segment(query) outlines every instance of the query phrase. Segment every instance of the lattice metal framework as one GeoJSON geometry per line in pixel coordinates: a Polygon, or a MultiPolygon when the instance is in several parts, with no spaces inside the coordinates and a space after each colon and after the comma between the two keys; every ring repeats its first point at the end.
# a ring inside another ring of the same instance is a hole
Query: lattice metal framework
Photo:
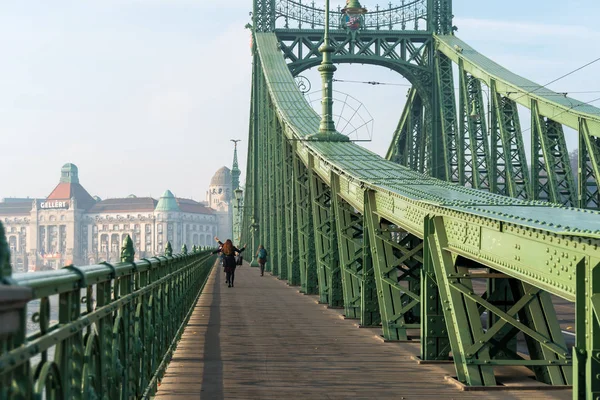
{"type": "MultiPolygon", "coordinates": [[[[451,352],[459,379],[469,385],[496,385],[496,367],[521,364],[533,370],[538,380],[553,385],[574,384],[574,398],[591,398],[600,393],[600,364],[594,356],[599,351],[600,291],[600,212],[551,204],[599,206],[597,183],[600,155],[600,110],[583,105],[574,108],[547,90],[512,74],[452,36],[451,0],[428,0],[426,29],[417,31],[362,28],[355,32],[332,25],[333,62],[371,63],[396,69],[414,84],[388,153],[389,162],[350,142],[311,141],[308,137],[318,131],[320,119],[297,89],[293,76],[320,63],[321,33],[317,19],[301,16],[302,27],[290,28],[291,12],[277,12],[290,29],[279,23],[273,32],[254,31],[255,52],[249,162],[255,168],[247,173],[253,184],[249,194],[251,215],[260,220],[259,233],[247,222],[245,236],[258,235],[275,250],[281,244],[272,235],[285,235],[288,260],[298,259],[288,267],[288,280],[299,276],[302,293],[319,295],[320,301],[334,307],[343,307],[347,318],[360,318],[363,325],[372,326],[381,321],[383,336],[388,340],[410,340],[410,329],[420,329],[422,360],[446,360],[451,352]],[[549,293],[577,303],[577,342],[573,358],[565,345],[549,293]],[[576,128],[580,135],[579,192],[568,171],[563,125],[576,128]],[[530,170],[526,164],[518,106],[531,107],[535,138],[532,150],[536,162],[530,170]],[[528,358],[515,350],[516,335],[525,336],[528,358]],[[458,83],[454,83],[453,64],[458,65],[458,83]],[[272,217],[273,210],[280,210],[284,217],[272,217]]],[[[281,278],[281,260],[272,260],[274,273],[281,278]]],[[[278,7],[292,2],[280,1],[278,7]]]]}

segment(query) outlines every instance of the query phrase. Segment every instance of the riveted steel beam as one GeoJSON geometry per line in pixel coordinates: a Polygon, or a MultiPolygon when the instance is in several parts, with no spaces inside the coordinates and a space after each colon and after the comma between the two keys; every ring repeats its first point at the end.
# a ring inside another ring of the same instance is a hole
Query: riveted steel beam
{"type": "Polygon", "coordinates": [[[319,289],[320,303],[326,304],[330,307],[343,307],[342,281],[338,250],[335,216],[333,208],[332,193],[331,188],[315,173],[313,168],[310,168],[309,175],[312,198],[312,207],[315,245],[315,253],[317,264],[317,272],[319,289]]]}
{"type": "Polygon", "coordinates": [[[472,385],[495,386],[494,366],[505,365],[527,365],[534,371],[538,380],[553,385],[571,384],[571,359],[549,295],[537,288],[517,280],[502,278],[491,278],[485,293],[478,293],[473,283],[473,264],[466,265],[460,257],[454,257],[448,249],[447,227],[443,217],[435,217],[425,223],[431,224],[426,241],[439,287],[457,373],[459,381],[472,385]],[[530,359],[525,359],[516,352],[515,337],[518,333],[524,333],[528,347],[530,359]],[[481,320],[483,312],[487,315],[488,327],[484,329],[481,320]]]}
{"type": "Polygon", "coordinates": [[[443,165],[445,168],[445,179],[451,182],[458,183],[464,175],[464,162],[461,148],[459,148],[456,105],[455,100],[453,72],[451,60],[440,52],[435,58],[435,66],[437,82],[437,88],[439,109],[441,125],[441,131],[443,146],[443,165]]]}
{"type": "Polygon", "coordinates": [[[365,194],[365,215],[369,232],[375,277],[377,287],[384,338],[388,340],[409,340],[407,329],[419,329],[420,275],[420,267],[422,263],[422,243],[416,244],[421,241],[407,233],[397,229],[387,221],[379,217],[376,212],[374,194],[368,190],[365,194]]]}
{"type": "Polygon", "coordinates": [[[595,209],[600,209],[600,137],[596,137],[591,134],[588,121],[581,119],[579,129],[579,148],[578,171],[579,193],[579,207],[595,209]]]}
{"type": "Polygon", "coordinates": [[[491,83],[490,89],[492,140],[493,153],[492,158],[492,192],[516,198],[530,199],[529,191],[529,174],[525,156],[522,134],[516,102],[507,97],[503,96],[497,92],[495,82],[491,83]]]}
{"type": "Polygon", "coordinates": [[[364,238],[363,231],[363,220],[361,215],[355,212],[354,208],[339,197],[339,179],[336,175],[332,173],[330,182],[337,237],[339,258],[341,270],[341,278],[343,294],[344,311],[346,318],[358,319],[361,315],[360,307],[362,302],[361,293],[361,283],[363,279],[363,243],[364,238]]]}
{"type": "Polygon", "coordinates": [[[296,213],[295,187],[296,175],[294,168],[294,149],[283,134],[281,135],[283,153],[282,151],[283,164],[282,183],[284,194],[283,198],[284,206],[286,231],[285,229],[286,241],[285,251],[287,252],[287,275],[288,283],[292,286],[301,286],[301,279],[299,255],[298,240],[298,219],[296,213]]]}
{"type": "Polygon", "coordinates": [[[567,206],[575,206],[577,195],[562,126],[551,119],[542,117],[539,113],[539,108],[536,100],[532,100],[531,109],[532,125],[532,169],[531,192],[534,199],[549,201],[567,206]]]}
{"type": "Polygon", "coordinates": [[[288,280],[288,252],[287,231],[288,231],[284,198],[287,178],[284,174],[284,145],[286,145],[285,138],[282,131],[282,126],[276,118],[275,123],[275,128],[273,140],[273,146],[274,152],[272,156],[274,167],[275,182],[274,189],[275,204],[274,208],[276,216],[275,216],[277,232],[277,236],[276,240],[277,246],[277,252],[276,256],[278,269],[278,277],[283,280],[288,280]]]}
{"type": "Polygon", "coordinates": [[[489,154],[489,140],[483,100],[481,82],[465,72],[461,61],[459,65],[459,111],[460,115],[459,124],[459,145],[460,157],[459,165],[464,165],[459,183],[468,187],[485,190],[489,190],[490,185],[489,174],[490,159],[489,154]]]}
{"type": "Polygon", "coordinates": [[[294,175],[296,215],[298,223],[298,255],[300,272],[301,288],[301,292],[305,294],[318,294],[318,289],[317,268],[314,241],[314,235],[312,211],[312,202],[309,175],[308,169],[303,163],[297,153],[294,153],[293,159],[294,167],[294,175]]]}

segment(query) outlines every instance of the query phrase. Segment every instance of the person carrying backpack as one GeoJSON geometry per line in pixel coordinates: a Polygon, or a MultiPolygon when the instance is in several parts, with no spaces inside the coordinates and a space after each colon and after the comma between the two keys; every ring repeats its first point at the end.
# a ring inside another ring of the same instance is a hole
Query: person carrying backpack
{"type": "Polygon", "coordinates": [[[226,283],[228,283],[228,287],[234,287],[234,281],[236,265],[236,260],[235,253],[241,254],[246,248],[246,244],[243,248],[239,249],[235,247],[230,239],[227,239],[225,243],[222,243],[216,236],[215,239],[220,245],[219,249],[215,250],[212,254],[216,254],[221,253],[223,257],[223,262],[224,268],[226,275],[226,283]]]}
{"type": "Polygon", "coordinates": [[[258,248],[256,255],[260,268],[261,276],[265,275],[264,274],[265,265],[267,261],[267,252],[263,245],[261,243],[258,248]]]}

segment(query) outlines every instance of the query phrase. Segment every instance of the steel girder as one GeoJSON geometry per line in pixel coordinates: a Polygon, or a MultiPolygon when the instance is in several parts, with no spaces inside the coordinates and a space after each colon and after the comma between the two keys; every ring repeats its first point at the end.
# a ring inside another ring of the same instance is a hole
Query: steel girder
{"type": "Polygon", "coordinates": [[[443,174],[433,174],[431,175],[445,180],[456,183],[464,179],[464,158],[462,155],[462,148],[459,148],[459,137],[457,123],[457,116],[455,100],[453,72],[451,60],[439,52],[435,58],[436,84],[439,106],[439,111],[441,126],[441,135],[443,143],[443,152],[437,152],[444,168],[443,174]]]}
{"type": "Polygon", "coordinates": [[[288,257],[287,228],[286,211],[284,198],[285,194],[285,187],[287,178],[284,174],[284,146],[287,145],[280,122],[275,117],[275,127],[273,140],[274,156],[272,157],[274,166],[275,183],[274,185],[276,221],[276,242],[277,276],[283,280],[288,280],[288,257]]]}
{"type": "Polygon", "coordinates": [[[459,184],[483,190],[490,190],[489,171],[490,160],[488,130],[487,131],[481,83],[477,79],[465,72],[461,61],[459,65],[459,107],[460,111],[459,128],[459,153],[461,150],[459,165],[462,165],[459,184]]]}
{"type": "Polygon", "coordinates": [[[588,121],[581,119],[579,123],[579,148],[578,171],[579,193],[579,207],[596,209],[600,209],[600,137],[596,136],[592,136],[592,132],[590,130],[588,121]]]}
{"type": "MultiPolygon", "coordinates": [[[[312,199],[312,209],[315,245],[315,253],[317,265],[317,272],[319,292],[319,302],[323,304],[328,304],[329,307],[342,308],[344,304],[342,289],[342,274],[339,259],[336,227],[335,218],[335,211],[333,208],[333,195],[330,187],[315,173],[314,168],[309,168],[309,176],[312,199]]],[[[309,167],[311,162],[309,159],[309,167]]]]}
{"type": "Polygon", "coordinates": [[[539,113],[539,108],[536,100],[532,100],[531,108],[532,146],[532,167],[531,191],[533,198],[573,207],[577,205],[577,194],[562,125],[548,118],[542,117],[539,113]]]}
{"type": "Polygon", "coordinates": [[[340,262],[345,314],[346,318],[360,319],[360,326],[367,327],[379,326],[381,321],[378,304],[377,293],[368,237],[362,215],[353,207],[339,196],[339,178],[333,173],[330,180],[331,184],[338,240],[338,249],[340,262]]]}
{"type": "MultiPolygon", "coordinates": [[[[445,237],[439,236],[439,245],[434,249],[426,242],[422,262],[421,292],[419,298],[437,289],[441,300],[430,310],[431,301],[422,302],[421,331],[428,315],[446,323],[449,338],[445,339],[440,328],[437,347],[430,346],[432,356],[444,357],[444,339],[451,343],[457,369],[462,371],[474,364],[481,380],[491,381],[490,372],[468,357],[469,351],[476,353],[476,361],[488,352],[492,365],[523,363],[536,370],[537,379],[568,382],[569,357],[562,354],[559,339],[552,337],[556,325],[552,320],[554,314],[540,289],[577,303],[577,372],[573,375],[575,384],[590,399],[600,367],[596,360],[597,344],[589,339],[596,327],[582,321],[591,317],[598,319],[595,294],[600,268],[600,216],[598,212],[551,206],[544,203],[511,199],[438,181],[384,160],[352,143],[308,142],[305,136],[318,130],[319,118],[296,90],[293,78],[283,58],[279,56],[275,34],[261,34],[257,39],[268,96],[283,127],[280,133],[293,143],[297,206],[297,216],[308,210],[313,211],[313,199],[331,188],[333,174],[339,182],[339,197],[364,216],[374,261],[373,265],[384,329],[390,331],[389,321],[395,316],[381,289],[387,283],[380,273],[401,264],[394,259],[402,256],[401,241],[413,234],[416,246],[404,248],[411,250],[422,244],[419,239],[440,235],[436,225],[427,229],[427,219],[442,220],[445,237]],[[486,340],[475,347],[457,347],[451,342],[461,335],[476,332],[475,316],[485,311],[491,316],[488,331],[475,335],[486,340]],[[515,328],[529,335],[534,362],[515,358],[513,341],[515,328]],[[490,282],[486,293],[468,288],[475,269],[487,271],[490,282]],[[456,332],[451,312],[467,313],[469,325],[465,332],[456,332]],[[451,262],[442,264],[445,272],[467,274],[442,277],[439,260],[447,261],[449,255],[451,262]],[[311,188],[315,175],[320,181],[318,191],[311,188]],[[450,303],[458,297],[462,303],[450,303]],[[445,316],[441,319],[439,303],[445,316]],[[538,324],[548,331],[537,329],[538,324]]],[[[298,216],[299,234],[304,230],[314,235],[315,228],[302,224],[298,216]]],[[[316,239],[310,238],[307,249],[316,239]]],[[[299,239],[299,253],[303,252],[299,239]]]]}
{"type": "MultiPolygon", "coordinates": [[[[516,75],[490,60],[453,35],[434,36],[436,47],[439,52],[448,57],[463,70],[501,96],[502,101],[491,96],[489,103],[496,103],[496,107],[491,107],[492,133],[492,163],[506,151],[503,147],[501,152],[497,152],[499,144],[503,140],[498,133],[501,129],[500,123],[512,114],[516,115],[516,103],[528,108],[532,114],[532,169],[530,174],[521,171],[527,171],[523,155],[518,155],[520,161],[513,157],[522,150],[516,148],[511,151],[516,178],[514,182],[510,182],[503,171],[489,171],[497,180],[490,182],[492,192],[536,200],[546,200],[565,205],[577,205],[583,208],[600,209],[599,175],[600,167],[598,157],[588,157],[589,152],[597,152],[597,142],[600,135],[600,109],[591,105],[552,91],[516,75]],[[580,160],[578,178],[578,188],[569,173],[568,156],[562,124],[578,131],[580,160]],[[531,179],[530,185],[524,188],[522,182],[529,175],[531,179]],[[504,119],[498,116],[500,110],[509,112],[503,115],[504,119]]],[[[522,148],[522,144],[516,142],[508,145],[522,148]]],[[[502,157],[498,166],[504,165],[505,161],[502,157]]],[[[519,139],[519,135],[512,139],[519,139]]]]}
{"type": "Polygon", "coordinates": [[[572,383],[571,359],[549,295],[540,289],[502,274],[487,273],[477,274],[472,270],[485,267],[454,255],[448,249],[447,230],[455,228],[442,217],[426,218],[427,229],[426,246],[431,254],[430,260],[436,275],[451,345],[459,381],[471,385],[495,386],[494,366],[523,365],[532,369],[539,381],[554,385],[567,385],[572,383]],[[478,278],[504,281],[487,286],[496,290],[479,295],[472,281],[478,278]],[[514,338],[519,332],[524,334],[529,352],[529,360],[518,354],[514,345],[514,338]],[[488,328],[484,329],[481,319],[483,311],[487,314],[488,328]]]}
{"type": "Polygon", "coordinates": [[[276,13],[276,9],[275,0],[253,0],[253,11],[252,13],[253,29],[256,32],[272,32],[275,28],[276,13]]]}
{"type": "Polygon", "coordinates": [[[278,277],[280,265],[278,263],[280,255],[275,253],[279,253],[278,244],[279,229],[277,203],[276,198],[278,182],[276,180],[276,147],[277,119],[270,99],[267,99],[269,106],[267,110],[267,117],[266,144],[267,150],[264,155],[267,172],[267,184],[266,195],[263,194],[266,200],[264,212],[267,217],[267,228],[269,233],[266,239],[271,256],[270,259],[270,266],[267,271],[278,277]]]}
{"type": "Polygon", "coordinates": [[[425,139],[427,135],[426,128],[427,124],[424,123],[424,106],[421,98],[414,87],[410,89],[407,97],[407,101],[397,128],[394,134],[394,138],[386,155],[387,159],[422,173],[426,172],[428,164],[425,158],[427,140],[425,139]]]}
{"type": "Polygon", "coordinates": [[[423,249],[422,241],[409,233],[398,228],[375,214],[373,206],[374,201],[374,193],[367,191],[365,195],[365,216],[369,233],[377,291],[379,295],[379,302],[382,325],[383,335],[386,340],[409,340],[407,329],[419,329],[420,301],[420,269],[422,265],[423,249]]]}
{"type": "MultiPolygon", "coordinates": [[[[357,63],[378,65],[390,68],[404,74],[408,71],[406,78],[412,81],[421,79],[421,75],[430,74],[426,55],[432,46],[432,37],[430,33],[411,31],[362,31],[353,36],[344,31],[334,30],[330,32],[330,41],[334,49],[332,56],[335,63],[357,63]]],[[[291,73],[295,76],[306,70],[319,65],[321,61],[321,55],[318,48],[323,44],[323,30],[277,29],[276,34],[278,38],[280,48],[287,62],[291,73]]]]}
{"type": "Polygon", "coordinates": [[[494,81],[490,88],[492,140],[492,147],[493,151],[491,162],[492,177],[490,186],[492,192],[515,198],[526,199],[531,198],[528,193],[529,187],[529,175],[525,155],[521,127],[516,103],[512,100],[497,93],[494,81]]]}
{"type": "Polygon", "coordinates": [[[300,291],[305,294],[317,294],[318,290],[317,267],[315,253],[315,238],[313,226],[312,203],[309,174],[308,168],[303,163],[295,151],[293,156],[294,172],[294,183],[295,199],[298,234],[298,254],[300,274],[301,287],[300,291]]]}
{"type": "Polygon", "coordinates": [[[301,279],[298,243],[298,219],[296,215],[295,184],[296,175],[294,169],[294,150],[283,133],[281,137],[283,150],[282,154],[283,164],[282,185],[284,193],[283,199],[284,203],[285,221],[286,246],[284,250],[287,252],[287,279],[290,286],[301,286],[301,279]]]}

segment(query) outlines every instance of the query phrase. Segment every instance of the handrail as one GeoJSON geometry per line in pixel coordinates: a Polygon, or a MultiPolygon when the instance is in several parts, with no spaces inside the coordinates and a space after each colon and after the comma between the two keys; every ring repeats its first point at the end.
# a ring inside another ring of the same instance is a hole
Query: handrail
{"type": "MultiPolygon", "coordinates": [[[[48,398],[86,399],[147,397],[155,393],[179,338],[216,259],[209,249],[185,254],[156,257],[111,265],[107,263],[79,267],[69,266],[60,270],[0,276],[0,292],[16,289],[25,290],[29,296],[29,313],[26,307],[19,309],[17,329],[0,336],[0,399],[17,398],[39,398],[45,393],[48,398]],[[57,314],[51,305],[59,307],[57,314]]],[[[0,295],[0,318],[6,309],[0,295]]],[[[5,253],[0,239],[0,256],[5,253]]],[[[122,253],[125,260],[134,253],[122,253]]],[[[4,235],[0,223],[0,236],[4,235]]]]}

